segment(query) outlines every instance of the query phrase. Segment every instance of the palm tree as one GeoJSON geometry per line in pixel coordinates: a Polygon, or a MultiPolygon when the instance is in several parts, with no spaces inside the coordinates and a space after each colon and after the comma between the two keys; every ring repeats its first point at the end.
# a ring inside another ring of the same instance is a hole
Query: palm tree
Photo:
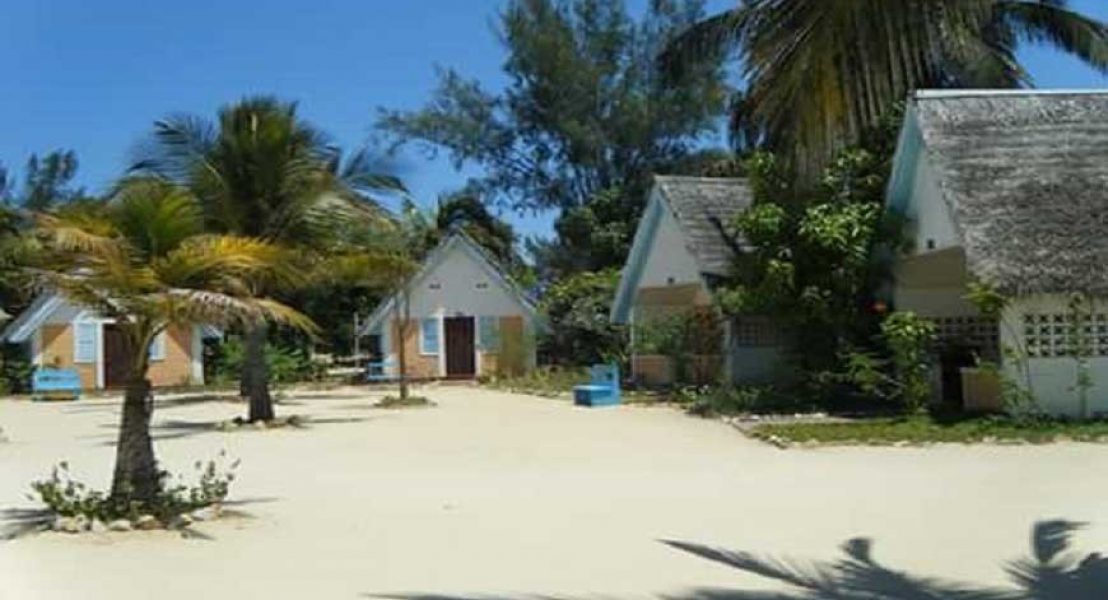
{"type": "MultiPolygon", "coordinates": [[[[270,97],[249,98],[220,110],[216,125],[196,117],[180,116],[157,122],[152,142],[140,151],[140,158],[132,170],[161,176],[188,188],[199,199],[210,230],[253,237],[296,250],[293,255],[318,266],[320,254],[326,254],[337,222],[353,219],[369,222],[383,218],[379,207],[367,199],[366,193],[381,190],[399,191],[404,189],[397,178],[377,173],[367,153],[360,152],[344,162],[340,152],[330,145],[323,134],[297,115],[295,104],[282,102],[270,97]]],[[[241,391],[250,400],[249,420],[273,420],[274,414],[264,350],[268,335],[268,325],[261,321],[246,332],[241,391]]],[[[275,281],[257,281],[253,293],[268,296],[285,291],[275,281]]]]}
{"type": "Polygon", "coordinates": [[[252,285],[259,277],[274,280],[294,277],[283,265],[281,248],[261,240],[236,236],[205,234],[202,205],[182,187],[148,177],[124,181],[109,201],[82,201],[38,217],[38,232],[50,257],[49,268],[37,272],[46,286],[114,321],[122,335],[129,366],[111,495],[114,501],[149,503],[156,499],[161,484],[149,432],[152,409],[151,385],[148,379],[148,350],[153,338],[170,327],[201,324],[248,325],[271,321],[311,330],[311,322],[296,311],[269,298],[255,296],[252,285]]]}
{"type": "Polygon", "coordinates": [[[1046,43],[1075,56],[1102,72],[1108,72],[1108,26],[1069,9],[1067,0],[740,0],[737,7],[693,26],[670,45],[662,59],[665,66],[679,70],[684,65],[736,50],[747,87],[733,109],[732,132],[737,145],[763,145],[791,157],[802,174],[815,175],[839,147],[857,143],[865,132],[879,125],[888,110],[917,88],[1012,88],[1030,86],[1033,80],[1017,59],[1016,52],[1021,42],[1046,43]]]}

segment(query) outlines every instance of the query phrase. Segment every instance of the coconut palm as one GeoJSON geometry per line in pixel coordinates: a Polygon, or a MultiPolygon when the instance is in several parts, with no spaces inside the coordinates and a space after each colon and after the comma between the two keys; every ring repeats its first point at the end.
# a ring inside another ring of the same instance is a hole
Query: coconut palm
{"type": "Polygon", "coordinates": [[[803,173],[816,174],[837,148],[858,142],[865,131],[878,125],[887,111],[915,88],[1020,87],[1033,85],[1031,78],[1015,56],[1021,42],[1045,43],[1075,56],[1102,72],[1108,72],[1108,29],[1103,23],[1068,9],[1067,0],[740,0],[736,8],[696,24],[671,44],[662,63],[673,68],[736,50],[747,87],[734,106],[732,127],[737,143],[763,144],[793,157],[803,173]]]}
{"type": "MultiPolygon", "coordinates": [[[[377,173],[368,154],[362,151],[346,161],[319,131],[298,116],[295,104],[281,102],[271,97],[255,97],[221,108],[215,125],[197,117],[179,116],[156,122],[153,140],[140,150],[140,159],[132,169],[169,179],[191,190],[200,202],[210,230],[253,237],[294,249],[293,255],[312,265],[325,264],[319,257],[329,251],[337,223],[354,219],[371,223],[383,219],[383,211],[366,196],[372,191],[404,189],[397,178],[377,173]]],[[[250,399],[249,417],[251,421],[274,419],[274,414],[264,353],[269,328],[263,322],[246,331],[241,390],[250,399]]],[[[259,296],[284,292],[276,281],[260,280],[253,291],[259,296]]]]}
{"type": "Polygon", "coordinates": [[[258,239],[205,233],[202,205],[185,189],[161,180],[143,178],[124,181],[110,200],[78,202],[39,217],[37,230],[50,257],[49,268],[37,272],[46,286],[114,321],[124,341],[129,366],[111,495],[114,500],[153,502],[161,487],[149,431],[152,408],[151,385],[147,377],[150,343],[167,328],[208,323],[226,326],[275,322],[311,330],[311,321],[286,305],[254,294],[253,282],[258,279],[281,280],[296,277],[283,267],[282,248],[258,239]]]}

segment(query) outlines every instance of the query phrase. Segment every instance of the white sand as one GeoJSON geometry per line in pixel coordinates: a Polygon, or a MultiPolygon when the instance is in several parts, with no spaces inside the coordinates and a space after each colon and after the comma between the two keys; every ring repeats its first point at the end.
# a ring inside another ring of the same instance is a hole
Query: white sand
{"type": "MultiPolygon", "coordinates": [[[[851,448],[783,451],[752,441],[722,423],[694,419],[664,408],[575,409],[564,402],[465,388],[433,388],[425,391],[441,404],[433,410],[369,411],[370,396],[360,391],[305,394],[279,412],[307,414],[320,421],[309,430],[224,433],[165,425],[213,422],[240,414],[241,405],[213,402],[157,410],[158,455],[166,467],[179,471],[224,449],[243,463],[232,494],[253,517],[197,525],[211,540],[185,540],[169,532],[68,536],[50,533],[0,544],[0,599],[350,598],[394,593],[498,594],[637,597],[688,592],[697,587],[773,588],[773,583],[669,548],[657,540],[673,539],[804,560],[834,558],[839,544],[855,535],[874,538],[876,558],[891,568],[985,584],[1004,583],[1003,561],[1027,555],[1030,526],[1039,519],[1062,518],[1093,523],[1079,537],[1080,551],[1108,550],[1108,447],[1073,444],[1038,447],[851,448]]],[[[0,507],[33,506],[23,497],[28,484],[65,458],[86,481],[107,485],[118,413],[111,399],[67,404],[0,403],[0,424],[12,442],[0,445],[0,507]]]]}

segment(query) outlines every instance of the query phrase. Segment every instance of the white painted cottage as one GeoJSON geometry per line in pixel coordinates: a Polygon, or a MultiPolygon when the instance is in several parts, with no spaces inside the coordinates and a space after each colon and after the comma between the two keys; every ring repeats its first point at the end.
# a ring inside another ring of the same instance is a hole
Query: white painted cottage
{"type": "Polygon", "coordinates": [[[986,407],[995,402],[984,397],[999,392],[999,386],[983,384],[974,366],[978,360],[999,361],[1008,380],[1030,391],[1039,407],[1051,413],[1072,415],[1108,413],[1108,92],[1032,91],[919,91],[910,99],[896,155],[888,197],[889,210],[907,219],[911,249],[897,261],[892,299],[896,310],[911,310],[938,323],[941,346],[935,392],[946,402],[986,407]],[[980,282],[1001,293],[1010,301],[998,321],[983,317],[967,298],[970,282],[980,282]],[[1091,386],[1079,394],[1077,353],[1086,356],[1091,386]],[[1089,308],[1074,312],[1070,302],[1075,293],[1091,301],[1089,308]]]}
{"type": "Polygon", "coordinates": [[[531,301],[492,256],[462,230],[451,234],[428,255],[421,268],[409,282],[409,323],[402,333],[396,308],[402,297],[398,295],[387,299],[377,307],[360,331],[361,335],[373,337],[384,360],[395,368],[399,362],[399,344],[404,344],[408,376],[417,379],[467,379],[479,376],[519,372],[533,367],[536,359],[534,336],[538,322],[535,308],[531,301]]]}
{"type": "MultiPolygon", "coordinates": [[[[677,375],[671,358],[642,348],[639,340],[652,321],[685,312],[715,313],[713,291],[731,275],[732,263],[741,250],[742,242],[735,234],[733,223],[738,214],[750,206],[753,196],[746,179],[673,176],[656,176],[624,267],[610,317],[613,323],[630,325],[632,341],[632,377],[644,385],[664,385],[673,383],[677,375]]],[[[776,328],[764,317],[749,316],[721,321],[714,345],[706,342],[704,353],[694,361],[717,373],[708,373],[712,383],[721,378],[737,383],[763,383],[774,379],[780,360],[781,343],[776,328]]]]}

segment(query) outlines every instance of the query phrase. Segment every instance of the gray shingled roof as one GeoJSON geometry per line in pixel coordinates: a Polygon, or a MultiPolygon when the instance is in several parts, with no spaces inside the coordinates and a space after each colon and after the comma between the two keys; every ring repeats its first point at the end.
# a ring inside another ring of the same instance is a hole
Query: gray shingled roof
{"type": "Polygon", "coordinates": [[[1010,294],[1081,292],[1108,296],[1108,92],[967,92],[918,92],[914,106],[926,150],[963,243],[970,272],[1010,294]]]}
{"type": "Polygon", "coordinates": [[[747,180],[739,178],[712,178],[673,176],[656,176],[655,182],[661,196],[665,200],[684,232],[687,246],[698,262],[703,273],[725,277],[729,272],[738,246],[733,225],[736,216],[751,205],[753,196],[747,180]]]}

